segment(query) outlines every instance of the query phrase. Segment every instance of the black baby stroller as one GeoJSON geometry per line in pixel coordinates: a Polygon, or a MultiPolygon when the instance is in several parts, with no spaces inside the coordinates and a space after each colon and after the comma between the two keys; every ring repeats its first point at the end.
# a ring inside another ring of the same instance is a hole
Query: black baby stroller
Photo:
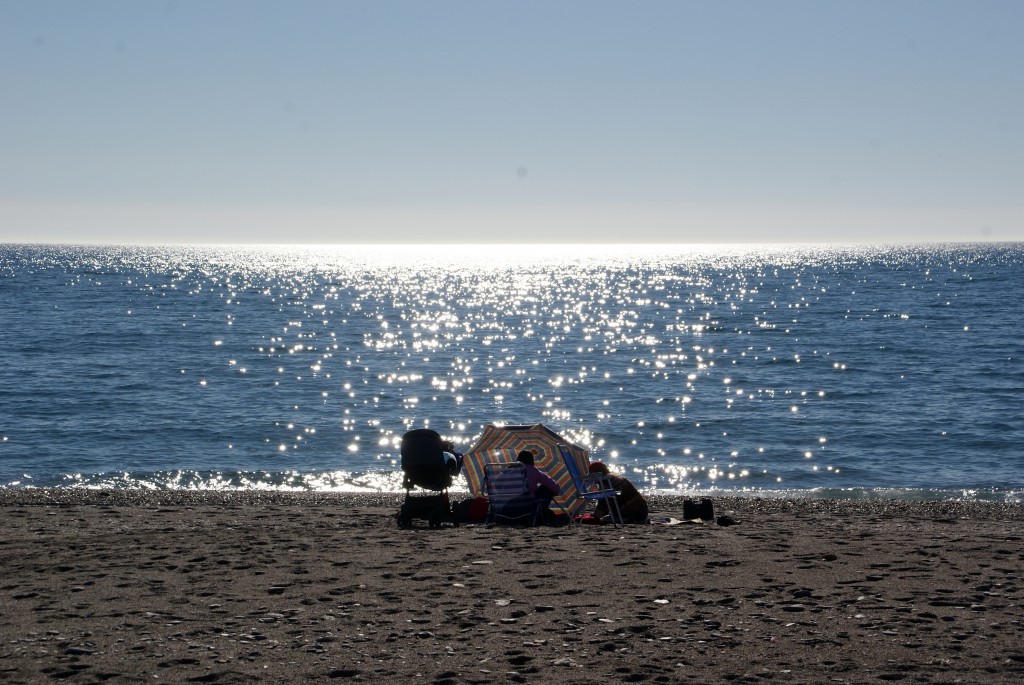
{"type": "Polygon", "coordinates": [[[400,528],[410,528],[414,518],[426,519],[431,528],[439,528],[444,520],[451,520],[457,525],[458,521],[453,518],[448,489],[459,470],[460,465],[454,455],[445,453],[440,435],[431,429],[415,429],[406,433],[401,440],[401,468],[403,472],[403,485],[406,490],[406,498],[397,515],[397,523],[400,528]],[[414,486],[440,493],[435,495],[412,495],[414,486]]]}

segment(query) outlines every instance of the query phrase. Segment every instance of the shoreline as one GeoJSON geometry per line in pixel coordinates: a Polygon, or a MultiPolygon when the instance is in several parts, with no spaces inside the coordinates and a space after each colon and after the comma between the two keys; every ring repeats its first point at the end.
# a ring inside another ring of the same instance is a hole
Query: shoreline
{"type": "MultiPolygon", "coordinates": [[[[818,683],[822,682],[1017,683],[1024,675],[1024,505],[980,502],[714,498],[716,513],[731,516],[739,525],[701,524],[535,528],[471,525],[398,529],[394,518],[403,494],[37,490],[0,490],[0,606],[0,677],[5,683],[280,682],[428,682],[438,684],[532,682],[550,676],[564,683],[818,683]]],[[[652,515],[681,516],[683,497],[650,497],[652,515]]]]}
{"type": "MultiPolygon", "coordinates": [[[[366,492],[247,490],[121,489],[59,488],[0,488],[0,506],[65,505],[155,506],[222,505],[282,505],[386,507],[399,508],[406,495],[401,492],[366,492]]],[[[715,502],[716,509],[746,515],[807,512],[822,515],[827,513],[888,516],[987,517],[1005,517],[1009,520],[1024,520],[1024,503],[977,500],[949,500],[872,498],[838,499],[817,497],[736,495],[724,496],[700,494],[690,495],[653,495],[645,493],[652,515],[681,515],[684,500],[708,498],[715,502]]],[[[452,490],[451,498],[454,502],[470,494],[452,490]]],[[[417,489],[412,495],[432,494],[417,489]]]]}
{"type": "MultiPolygon", "coordinates": [[[[369,496],[386,495],[405,495],[398,477],[391,484],[374,486],[358,485],[343,478],[340,482],[322,479],[323,473],[314,471],[300,476],[300,485],[283,485],[293,480],[293,473],[264,473],[262,478],[247,478],[241,484],[204,474],[181,478],[156,477],[160,472],[145,474],[126,474],[122,477],[111,477],[107,474],[79,475],[69,480],[43,478],[37,482],[34,478],[17,479],[12,477],[0,482],[0,492],[26,490],[52,491],[69,490],[124,491],[134,492],[167,491],[238,493],[255,492],[320,495],[324,494],[369,496]]],[[[876,486],[841,487],[783,488],[776,489],[696,487],[689,489],[666,489],[652,488],[643,483],[633,482],[646,497],[752,499],[893,500],[928,501],[956,501],[1024,504],[1024,489],[1014,486],[908,487],[876,486]]],[[[470,496],[470,490],[460,477],[449,491],[455,500],[470,496]]]]}

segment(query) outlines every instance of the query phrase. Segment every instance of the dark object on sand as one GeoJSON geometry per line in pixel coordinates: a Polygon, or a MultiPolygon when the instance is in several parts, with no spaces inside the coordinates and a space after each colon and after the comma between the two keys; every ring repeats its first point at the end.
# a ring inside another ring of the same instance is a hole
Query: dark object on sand
{"type": "Polygon", "coordinates": [[[693,520],[698,519],[706,521],[714,520],[715,516],[713,502],[710,498],[703,498],[698,501],[690,500],[684,500],[683,505],[683,520],[693,520]]]}
{"type": "Polygon", "coordinates": [[[488,500],[484,497],[472,497],[456,502],[452,507],[452,511],[456,521],[462,523],[481,523],[485,521],[487,517],[489,506],[488,500]]]}
{"type": "Polygon", "coordinates": [[[403,436],[401,444],[401,468],[403,472],[403,485],[406,490],[406,497],[396,517],[399,528],[411,527],[414,518],[426,519],[431,528],[439,528],[444,520],[451,520],[457,525],[458,521],[453,519],[447,490],[452,484],[453,477],[458,473],[458,468],[445,453],[440,435],[431,429],[416,429],[408,432],[403,436]],[[414,495],[412,490],[416,487],[441,493],[434,495],[414,495]]]}
{"type": "Polygon", "coordinates": [[[400,508],[398,515],[398,527],[403,528],[410,528],[413,524],[413,519],[426,519],[430,528],[439,528],[444,521],[450,520],[457,525],[458,521],[452,517],[449,497],[447,492],[435,495],[408,495],[400,508]]]}
{"type": "Polygon", "coordinates": [[[729,526],[736,525],[740,522],[728,516],[718,516],[717,524],[721,526],[729,526]]]}

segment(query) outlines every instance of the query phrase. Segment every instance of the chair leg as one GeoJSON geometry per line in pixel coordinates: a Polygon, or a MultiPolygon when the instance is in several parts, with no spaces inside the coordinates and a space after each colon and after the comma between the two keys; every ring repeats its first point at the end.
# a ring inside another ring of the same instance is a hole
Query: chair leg
{"type": "Polygon", "coordinates": [[[585,499],[578,515],[576,518],[572,519],[578,528],[582,527],[584,517],[590,515],[592,511],[596,511],[597,501],[590,499],[585,499]]]}
{"type": "Polygon", "coordinates": [[[579,514],[575,517],[571,517],[572,522],[576,525],[577,528],[581,528],[583,524],[583,519],[588,513],[589,504],[589,500],[584,499],[582,505],[579,510],[579,514]]]}
{"type": "Polygon", "coordinates": [[[611,497],[607,500],[609,501],[609,513],[611,516],[613,524],[617,527],[624,524],[624,520],[622,516],[617,497],[611,497]]]}
{"type": "Polygon", "coordinates": [[[570,513],[563,503],[553,500],[552,503],[560,509],[563,514],[571,520],[572,518],[570,513]]]}

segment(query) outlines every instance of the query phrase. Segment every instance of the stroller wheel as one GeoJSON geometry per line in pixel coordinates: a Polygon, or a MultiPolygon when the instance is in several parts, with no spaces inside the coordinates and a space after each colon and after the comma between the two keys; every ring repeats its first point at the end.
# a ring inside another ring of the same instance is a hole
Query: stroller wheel
{"type": "Polygon", "coordinates": [[[430,528],[440,528],[442,524],[441,520],[441,516],[437,512],[433,512],[430,516],[428,520],[428,524],[430,528]]]}

